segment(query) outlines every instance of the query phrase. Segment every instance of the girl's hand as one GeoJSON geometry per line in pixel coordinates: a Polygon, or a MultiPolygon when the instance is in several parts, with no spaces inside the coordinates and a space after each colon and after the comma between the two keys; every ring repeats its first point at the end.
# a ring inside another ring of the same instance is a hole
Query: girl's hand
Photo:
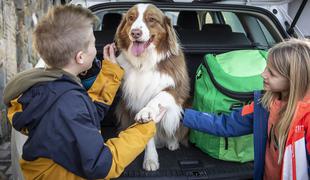
{"type": "Polygon", "coordinates": [[[115,55],[116,49],[115,43],[110,43],[112,44],[107,44],[103,49],[103,55],[105,60],[108,60],[113,63],[117,64],[117,63],[115,55]]]}

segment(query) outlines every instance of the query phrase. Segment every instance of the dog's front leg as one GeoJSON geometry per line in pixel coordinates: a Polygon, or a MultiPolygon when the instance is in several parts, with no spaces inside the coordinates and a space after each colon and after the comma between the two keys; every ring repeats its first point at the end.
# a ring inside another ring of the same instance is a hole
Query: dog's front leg
{"type": "Polygon", "coordinates": [[[155,171],[159,169],[159,163],[158,156],[154,140],[154,138],[151,138],[146,147],[144,156],[143,169],[147,170],[148,171],[155,171]]]}
{"type": "Polygon", "coordinates": [[[165,91],[162,91],[152,99],[150,100],[148,104],[137,113],[135,117],[135,121],[140,122],[147,122],[151,120],[154,120],[157,124],[157,121],[161,120],[161,118],[156,118],[156,116],[158,116],[160,112],[160,108],[162,107],[169,111],[169,109],[173,106],[177,106],[175,102],[174,98],[172,95],[165,91]]]}

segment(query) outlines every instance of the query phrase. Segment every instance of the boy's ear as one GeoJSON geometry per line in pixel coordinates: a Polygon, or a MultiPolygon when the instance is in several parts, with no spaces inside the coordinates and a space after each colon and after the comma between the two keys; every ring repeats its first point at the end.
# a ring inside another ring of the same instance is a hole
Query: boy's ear
{"type": "Polygon", "coordinates": [[[83,64],[84,62],[84,57],[83,59],[84,55],[83,51],[79,51],[76,56],[75,59],[76,63],[79,64],[83,64]]]}

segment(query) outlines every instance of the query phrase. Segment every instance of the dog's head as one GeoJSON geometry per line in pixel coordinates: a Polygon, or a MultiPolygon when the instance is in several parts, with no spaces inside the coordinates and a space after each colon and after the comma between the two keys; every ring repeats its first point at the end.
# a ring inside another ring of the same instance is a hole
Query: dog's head
{"type": "Polygon", "coordinates": [[[117,45],[122,51],[126,51],[133,56],[138,57],[142,56],[149,51],[156,50],[158,54],[164,55],[164,57],[168,57],[172,55],[178,55],[179,51],[179,47],[176,34],[172,26],[170,19],[159,9],[155,6],[151,4],[137,4],[128,10],[126,14],[123,18],[117,30],[116,35],[116,39],[117,45]]]}

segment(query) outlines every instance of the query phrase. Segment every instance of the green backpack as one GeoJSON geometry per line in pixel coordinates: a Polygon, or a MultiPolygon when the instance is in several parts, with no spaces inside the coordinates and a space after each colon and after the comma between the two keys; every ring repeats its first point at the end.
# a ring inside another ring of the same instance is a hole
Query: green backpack
{"type": "MultiPolygon", "coordinates": [[[[205,55],[203,63],[199,67],[196,73],[196,75],[193,108],[199,111],[218,114],[223,113],[229,113],[232,109],[240,107],[253,100],[253,90],[261,90],[263,87],[263,81],[260,75],[263,71],[266,65],[267,52],[260,50],[237,50],[217,55],[209,54],[205,55]]],[[[246,162],[254,159],[253,144],[253,134],[236,137],[226,138],[212,135],[194,130],[191,130],[190,135],[190,141],[203,151],[213,157],[218,159],[239,162],[246,162]]]]}

